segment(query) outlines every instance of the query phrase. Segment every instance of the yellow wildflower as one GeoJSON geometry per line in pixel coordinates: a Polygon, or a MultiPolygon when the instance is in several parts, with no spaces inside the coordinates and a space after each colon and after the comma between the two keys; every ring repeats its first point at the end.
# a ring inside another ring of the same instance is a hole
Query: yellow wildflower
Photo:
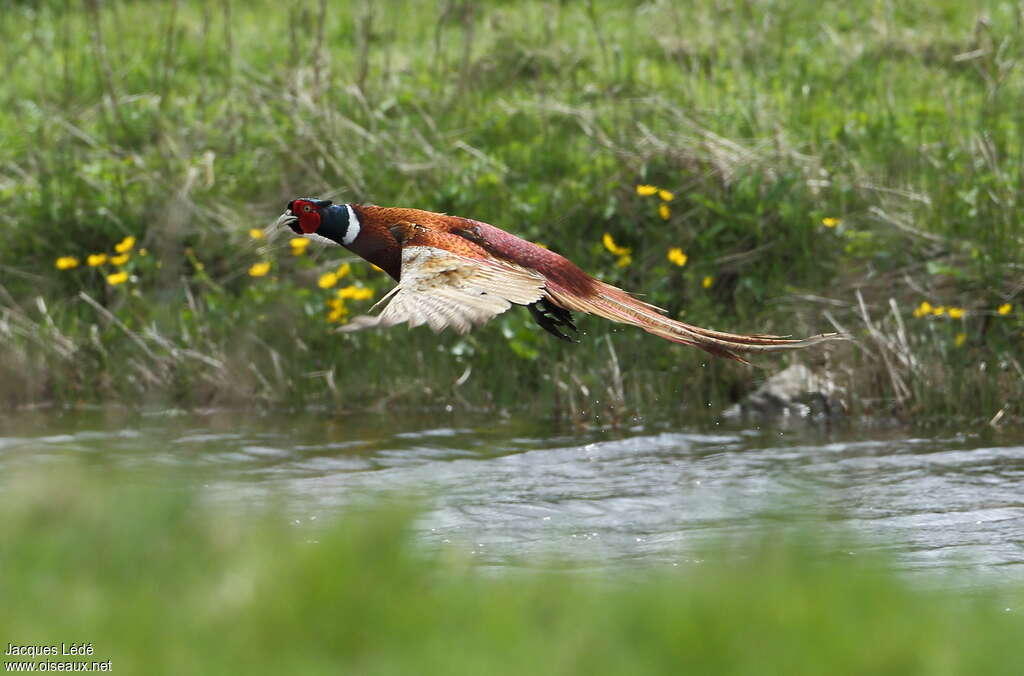
{"type": "Polygon", "coordinates": [[[920,305],[914,310],[913,315],[916,318],[924,317],[932,313],[933,308],[928,301],[922,301],[920,305]]]}
{"type": "Polygon", "coordinates": [[[1012,312],[1013,306],[1009,303],[1005,303],[998,307],[997,312],[1000,315],[1004,316],[1009,314],[1012,312]]]}
{"type": "Polygon", "coordinates": [[[87,264],[91,267],[96,267],[101,265],[105,263],[108,259],[107,253],[97,253],[95,254],[90,254],[87,258],[87,264]]]}
{"type": "Polygon", "coordinates": [[[249,269],[248,274],[253,277],[263,277],[269,273],[271,266],[271,262],[259,262],[252,265],[249,269]]]}
{"type": "Polygon", "coordinates": [[[249,229],[249,235],[251,239],[257,240],[262,239],[266,236],[262,229],[255,228],[249,229]]]}
{"type": "Polygon", "coordinates": [[[138,252],[139,256],[143,257],[148,256],[149,253],[147,248],[141,248],[138,252]]]}
{"type": "Polygon", "coordinates": [[[338,275],[334,272],[329,272],[320,276],[318,282],[318,286],[323,289],[327,289],[336,285],[338,281],[338,275]]]}
{"type": "Polygon", "coordinates": [[[664,220],[668,220],[670,216],[670,210],[667,204],[662,203],[659,207],[658,212],[660,217],[664,220]]]}
{"type": "Polygon", "coordinates": [[[661,188],[658,192],[660,199],[665,202],[669,202],[674,200],[674,194],[670,191],[661,188]]]}
{"type": "Polygon", "coordinates": [[[631,254],[631,248],[618,246],[612,237],[609,233],[605,233],[602,240],[605,247],[611,254],[618,256],[626,256],[631,254]]]}
{"type": "Polygon", "coordinates": [[[616,263],[617,267],[623,268],[628,266],[632,263],[632,259],[631,254],[627,253],[619,257],[616,263]]]}
{"type": "Polygon", "coordinates": [[[680,247],[672,247],[667,254],[667,259],[677,266],[682,267],[687,263],[688,257],[680,247]]]}
{"type": "Polygon", "coordinates": [[[932,311],[933,316],[941,316],[945,314],[946,310],[945,306],[936,306],[932,311]]]}
{"type": "Polygon", "coordinates": [[[350,274],[351,270],[351,265],[346,262],[338,267],[335,274],[339,280],[350,274]]]}
{"type": "Polygon", "coordinates": [[[62,256],[55,260],[55,267],[60,270],[72,269],[78,267],[80,260],[73,256],[62,256]]]}
{"type": "Polygon", "coordinates": [[[372,289],[355,285],[351,285],[340,289],[336,292],[338,299],[367,300],[373,297],[374,293],[372,289]]]}
{"type": "Polygon", "coordinates": [[[824,217],[821,222],[824,226],[829,228],[833,228],[842,223],[841,219],[833,217],[824,217]]]}
{"type": "Polygon", "coordinates": [[[648,196],[656,194],[658,192],[658,188],[652,185],[648,185],[637,185],[636,190],[637,194],[643,196],[648,196]]]}
{"type": "Polygon", "coordinates": [[[114,286],[121,284],[127,281],[129,277],[127,272],[123,271],[107,275],[106,280],[109,285],[114,286]]]}
{"type": "Polygon", "coordinates": [[[125,237],[122,241],[115,245],[115,251],[120,254],[123,254],[131,250],[135,246],[136,238],[130,235],[125,237]]]}
{"type": "Polygon", "coordinates": [[[713,284],[713,276],[705,276],[702,281],[702,287],[706,289],[710,288],[713,284]]]}
{"type": "Polygon", "coordinates": [[[965,332],[959,332],[955,337],[955,347],[961,347],[965,343],[967,337],[965,332]]]}
{"type": "Polygon", "coordinates": [[[304,254],[310,243],[309,239],[299,237],[301,238],[294,238],[290,240],[290,244],[293,255],[298,256],[304,254]]]}
{"type": "Polygon", "coordinates": [[[122,254],[115,256],[110,257],[109,262],[116,266],[120,266],[126,264],[130,258],[130,255],[127,253],[122,253],[122,254]]]}
{"type": "Polygon", "coordinates": [[[962,319],[965,315],[965,311],[963,308],[955,307],[950,307],[948,310],[948,316],[952,319],[962,319]]]}
{"type": "Polygon", "coordinates": [[[327,316],[327,321],[332,323],[341,321],[348,313],[348,309],[344,304],[343,300],[339,299],[331,299],[327,301],[327,305],[330,310],[327,316]]]}

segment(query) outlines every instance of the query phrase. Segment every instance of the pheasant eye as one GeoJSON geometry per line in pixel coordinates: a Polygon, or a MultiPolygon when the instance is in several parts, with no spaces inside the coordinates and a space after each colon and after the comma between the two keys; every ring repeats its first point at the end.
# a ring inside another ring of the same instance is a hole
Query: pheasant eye
{"type": "Polygon", "coordinates": [[[305,212],[310,212],[311,210],[311,209],[310,205],[306,204],[308,205],[304,205],[303,210],[305,212]]]}

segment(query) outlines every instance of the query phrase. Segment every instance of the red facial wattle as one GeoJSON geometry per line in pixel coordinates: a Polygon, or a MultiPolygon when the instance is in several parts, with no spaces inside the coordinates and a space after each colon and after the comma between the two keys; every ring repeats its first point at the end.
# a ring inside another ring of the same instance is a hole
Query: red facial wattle
{"type": "Polygon", "coordinates": [[[298,219],[299,225],[303,233],[308,234],[314,233],[319,229],[321,222],[321,216],[317,207],[309,202],[304,200],[295,200],[292,204],[292,212],[298,219]]]}

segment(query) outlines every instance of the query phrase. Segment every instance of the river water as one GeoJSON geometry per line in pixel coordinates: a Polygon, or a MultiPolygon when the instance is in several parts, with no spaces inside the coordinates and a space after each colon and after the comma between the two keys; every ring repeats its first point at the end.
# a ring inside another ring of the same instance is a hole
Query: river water
{"type": "Polygon", "coordinates": [[[388,493],[419,499],[426,510],[418,524],[424,541],[459,545],[484,564],[518,564],[563,554],[594,565],[689,562],[705,543],[754,533],[783,519],[813,532],[854,534],[861,549],[886,549],[908,571],[936,571],[987,582],[1024,581],[1024,443],[959,434],[918,437],[901,430],[728,427],[711,419],[688,425],[666,421],[620,430],[577,430],[527,418],[450,415],[245,415],[232,412],[131,414],[107,411],[87,413],[28,413],[0,416],[0,472],[71,458],[119,470],[116,474],[159,485],[171,474],[200,484],[212,509],[284,503],[298,528],[388,493]]]}

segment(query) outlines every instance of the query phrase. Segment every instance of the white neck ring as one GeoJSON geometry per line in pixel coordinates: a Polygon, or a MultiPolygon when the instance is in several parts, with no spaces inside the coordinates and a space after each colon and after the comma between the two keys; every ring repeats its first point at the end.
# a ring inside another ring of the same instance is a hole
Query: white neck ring
{"type": "Polygon", "coordinates": [[[352,244],[358,236],[360,232],[361,226],[358,216],[353,209],[351,205],[347,204],[345,206],[348,213],[348,222],[346,231],[342,241],[343,245],[348,246],[352,244]]]}

